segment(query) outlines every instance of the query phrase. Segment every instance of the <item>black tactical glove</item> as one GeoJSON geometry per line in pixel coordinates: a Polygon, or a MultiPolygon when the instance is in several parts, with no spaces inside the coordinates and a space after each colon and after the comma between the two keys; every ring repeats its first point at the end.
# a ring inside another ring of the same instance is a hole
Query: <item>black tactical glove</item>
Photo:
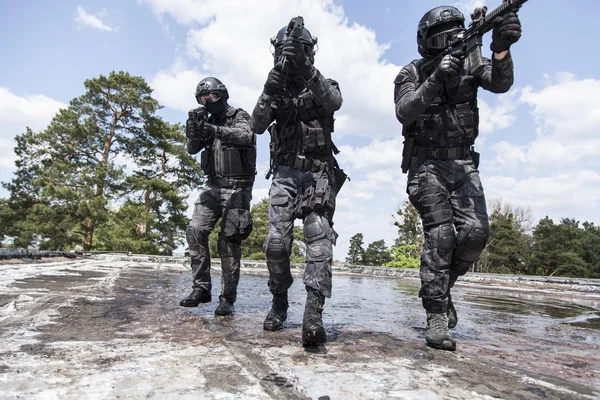
{"type": "Polygon", "coordinates": [[[215,125],[205,121],[202,121],[199,127],[200,137],[204,140],[208,140],[217,136],[218,136],[219,131],[219,127],[215,125]]]}
{"type": "Polygon", "coordinates": [[[282,49],[282,54],[290,64],[290,73],[294,75],[302,75],[305,80],[310,80],[314,75],[315,69],[311,60],[306,53],[303,44],[297,40],[287,40],[282,49]]]}
{"type": "Polygon", "coordinates": [[[276,94],[280,92],[285,88],[286,78],[284,73],[274,68],[270,71],[264,86],[264,93],[271,96],[276,94]]]}
{"type": "Polygon", "coordinates": [[[192,119],[188,118],[186,122],[186,126],[185,133],[186,137],[192,139],[198,139],[199,134],[199,130],[195,126],[194,122],[192,119]]]}
{"type": "Polygon", "coordinates": [[[517,42],[521,36],[521,24],[517,14],[513,12],[509,12],[503,17],[498,17],[494,19],[494,26],[492,36],[492,42],[490,46],[491,50],[496,53],[500,53],[509,49],[511,45],[517,42]]]}
{"type": "Polygon", "coordinates": [[[449,55],[444,56],[436,69],[433,74],[435,80],[441,83],[447,82],[454,78],[458,77],[461,73],[462,69],[462,61],[458,58],[451,54],[447,54],[449,55]]]}
{"type": "Polygon", "coordinates": [[[192,139],[196,139],[205,141],[209,140],[218,134],[218,127],[203,120],[194,123],[194,121],[189,118],[186,122],[186,137],[192,139]]]}

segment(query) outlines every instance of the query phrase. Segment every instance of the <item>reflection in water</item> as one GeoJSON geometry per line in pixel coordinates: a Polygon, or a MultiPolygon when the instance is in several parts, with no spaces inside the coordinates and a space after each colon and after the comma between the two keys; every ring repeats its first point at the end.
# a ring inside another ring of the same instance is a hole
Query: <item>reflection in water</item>
{"type": "MultiPolygon", "coordinates": [[[[452,293],[459,317],[459,325],[451,332],[457,339],[495,342],[511,340],[534,343],[544,341],[551,341],[559,343],[578,342],[600,344],[600,313],[595,302],[573,301],[535,294],[496,290],[492,291],[458,287],[452,293]]],[[[329,341],[335,341],[341,333],[350,331],[383,332],[405,340],[422,341],[426,323],[424,310],[418,297],[418,285],[415,281],[336,275],[333,280],[333,295],[331,299],[327,298],[323,315],[329,341]]],[[[238,292],[238,300],[235,305],[236,313],[233,318],[219,319],[212,316],[216,302],[189,311],[202,316],[207,322],[241,329],[238,334],[248,336],[262,332],[262,321],[270,307],[271,295],[267,286],[267,277],[254,274],[241,276],[238,292]]],[[[301,328],[306,292],[301,280],[298,276],[289,291],[290,307],[285,327],[289,329],[301,328]]],[[[173,289],[173,302],[188,293],[191,277],[186,274],[178,283],[178,287],[173,289]]],[[[297,332],[290,334],[284,330],[272,335],[300,341],[297,332]]],[[[218,297],[220,276],[213,274],[213,299],[218,297]]]]}

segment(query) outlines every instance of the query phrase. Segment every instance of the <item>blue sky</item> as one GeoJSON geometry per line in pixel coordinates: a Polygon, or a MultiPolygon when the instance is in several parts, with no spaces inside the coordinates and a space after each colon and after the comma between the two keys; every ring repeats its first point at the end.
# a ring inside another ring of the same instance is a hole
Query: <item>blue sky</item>
{"type": "MultiPolygon", "coordinates": [[[[341,191],[334,226],[340,235],[334,257],[344,258],[351,235],[362,231],[367,243],[383,238],[390,245],[395,236],[391,215],[405,199],[406,176],[400,173],[401,127],[393,113],[393,80],[400,68],[418,56],[415,40],[417,22],[427,10],[441,4],[436,1],[344,1],[312,0],[292,1],[244,0],[32,1],[24,2],[0,0],[0,47],[3,61],[0,65],[0,181],[10,181],[14,169],[13,138],[28,126],[42,131],[57,110],[83,93],[83,80],[120,69],[145,78],[155,90],[155,97],[166,107],[160,112],[170,122],[184,122],[187,110],[195,106],[193,93],[196,83],[205,76],[219,76],[229,88],[232,104],[251,112],[272,63],[268,39],[294,15],[304,15],[307,28],[320,39],[315,65],[327,76],[339,81],[345,103],[336,117],[335,141],[342,151],[338,159],[353,179],[341,191]]],[[[600,73],[598,69],[600,51],[594,1],[531,0],[519,13],[523,26],[523,38],[512,49],[515,66],[515,84],[509,94],[498,96],[480,90],[481,134],[476,144],[482,155],[480,170],[487,199],[500,198],[516,206],[530,207],[536,219],[549,215],[553,218],[569,217],[600,223],[600,139],[597,127],[600,123],[600,73]]],[[[268,162],[268,134],[258,140],[259,170],[253,201],[266,197],[270,183],[263,178],[268,162]]],[[[499,6],[500,0],[450,1],[446,4],[457,5],[467,16],[476,5],[499,6]]],[[[489,33],[484,40],[484,55],[489,56],[489,33]]],[[[190,197],[191,206],[197,193],[190,197]]],[[[2,188],[0,196],[8,195],[2,188]]]]}

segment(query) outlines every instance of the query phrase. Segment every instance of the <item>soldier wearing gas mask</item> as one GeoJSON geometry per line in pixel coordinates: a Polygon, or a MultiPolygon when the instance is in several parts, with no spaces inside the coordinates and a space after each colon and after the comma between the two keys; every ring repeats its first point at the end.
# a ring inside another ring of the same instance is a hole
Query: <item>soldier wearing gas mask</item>
{"type": "Polygon", "coordinates": [[[188,153],[195,154],[203,150],[201,156],[201,166],[207,178],[206,186],[201,192],[195,206],[191,222],[186,231],[186,238],[189,248],[193,278],[192,293],[181,301],[180,305],[186,307],[194,307],[211,301],[211,286],[209,243],[208,239],[217,222],[221,217],[221,229],[218,241],[218,251],[221,258],[222,277],[219,304],[215,311],[215,315],[231,315],[234,311],[240,272],[241,243],[252,231],[252,219],[249,211],[256,170],[256,137],[252,132],[249,125],[250,115],[242,109],[231,107],[227,101],[229,97],[227,89],[221,81],[211,76],[200,81],[196,89],[196,99],[200,107],[190,111],[186,125],[187,147],[188,153]]]}
{"type": "Polygon", "coordinates": [[[414,146],[409,157],[407,192],[410,201],[420,213],[425,233],[425,240],[420,266],[421,286],[419,294],[427,314],[426,342],[430,347],[455,351],[456,345],[448,330],[456,326],[458,318],[452,300],[450,291],[459,276],[464,275],[478,258],[486,245],[490,232],[484,194],[478,171],[478,155],[472,147],[478,135],[477,91],[479,87],[494,93],[506,93],[513,84],[513,63],[509,49],[521,37],[521,25],[516,13],[510,13],[494,21],[493,38],[491,45],[492,59],[484,59],[483,67],[473,71],[467,59],[463,60],[449,54],[428,72],[421,67],[442,51],[453,37],[464,30],[464,16],[457,8],[442,5],[426,13],[420,21],[417,34],[418,50],[423,58],[412,62],[402,69],[395,80],[394,97],[397,117],[403,125],[403,136],[414,138],[414,146]]]}
{"type": "Polygon", "coordinates": [[[333,228],[333,218],[336,196],[346,177],[333,156],[338,151],[332,141],[334,114],[342,105],[342,97],[337,82],[325,78],[314,66],[315,45],[317,41],[303,25],[302,17],[298,17],[302,23],[296,30],[295,37],[290,25],[282,28],[272,40],[275,66],[269,73],[264,88],[252,113],[251,126],[254,133],[262,134],[267,128],[271,136],[271,168],[267,178],[272,172],[273,178],[270,190],[269,233],[264,245],[270,277],[268,284],[273,297],[272,306],[264,322],[264,329],[272,331],[280,329],[287,317],[288,301],[287,291],[293,280],[290,270],[290,256],[292,247],[294,219],[301,218],[306,246],[306,267],[303,280],[307,293],[302,329],[302,341],[304,346],[319,345],[326,341],[326,333],[323,327],[322,316],[325,298],[331,296],[331,268],[333,249],[337,236],[333,228]]]}

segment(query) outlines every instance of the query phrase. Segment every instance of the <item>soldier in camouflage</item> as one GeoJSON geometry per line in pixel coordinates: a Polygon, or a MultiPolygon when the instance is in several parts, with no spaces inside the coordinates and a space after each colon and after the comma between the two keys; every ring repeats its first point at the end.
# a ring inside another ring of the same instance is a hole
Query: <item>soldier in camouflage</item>
{"type": "Polygon", "coordinates": [[[291,37],[289,27],[283,27],[273,39],[275,67],[271,70],[252,114],[251,126],[254,133],[261,134],[268,128],[271,136],[271,170],[273,179],[270,191],[269,224],[269,233],[264,246],[270,275],[268,284],[273,296],[272,307],[264,322],[264,330],[280,330],[287,317],[288,301],[287,292],[293,280],[290,270],[290,256],[292,247],[294,219],[301,218],[306,246],[306,268],[303,281],[307,291],[307,295],[302,328],[302,341],[305,346],[320,345],[326,341],[326,333],[323,327],[322,314],[325,298],[331,296],[331,268],[333,249],[337,236],[333,228],[333,218],[336,196],[346,177],[333,156],[338,151],[332,141],[333,115],[342,105],[342,97],[337,83],[325,77],[313,66],[316,40],[305,27],[298,38],[291,37]]]}
{"type": "Polygon", "coordinates": [[[217,245],[221,262],[222,274],[219,304],[215,311],[215,315],[231,315],[234,311],[240,272],[241,249],[240,244],[252,231],[252,219],[249,211],[256,170],[256,137],[252,132],[249,125],[250,115],[242,109],[231,107],[227,102],[229,95],[226,87],[220,80],[211,77],[201,80],[197,87],[196,98],[201,107],[190,112],[186,125],[187,152],[194,155],[202,150],[201,165],[207,178],[207,183],[196,202],[191,222],[186,231],[186,239],[189,246],[193,279],[192,293],[180,302],[180,306],[191,307],[211,301],[211,285],[209,243],[209,235],[221,217],[221,228],[217,245]]]}
{"type": "Polygon", "coordinates": [[[395,81],[394,97],[397,117],[403,125],[403,136],[414,138],[414,146],[409,157],[407,192],[410,201],[420,213],[425,233],[425,240],[421,261],[421,288],[419,294],[427,314],[426,342],[430,347],[454,351],[457,346],[448,329],[456,326],[457,318],[450,291],[459,276],[464,275],[478,258],[485,247],[490,233],[485,198],[478,171],[478,155],[472,147],[478,134],[477,88],[481,87],[493,93],[506,93],[513,84],[513,63],[509,49],[521,36],[521,25],[516,13],[510,13],[494,21],[492,48],[492,60],[485,59],[483,67],[472,71],[467,59],[463,61],[451,55],[446,55],[432,71],[425,71],[421,66],[442,51],[453,37],[464,30],[464,16],[454,7],[442,6],[433,9],[424,15],[418,26],[418,50],[423,58],[412,62],[401,70],[395,81]]]}

